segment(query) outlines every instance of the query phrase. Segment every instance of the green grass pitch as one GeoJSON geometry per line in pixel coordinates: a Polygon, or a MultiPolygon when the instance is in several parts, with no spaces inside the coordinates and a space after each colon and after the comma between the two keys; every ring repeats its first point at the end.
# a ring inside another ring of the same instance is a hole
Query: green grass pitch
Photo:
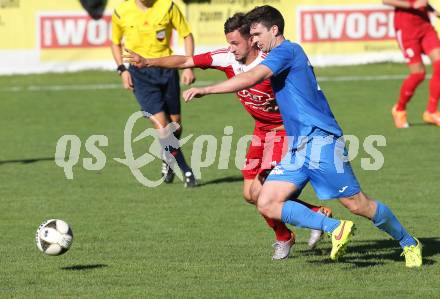
{"type": "MultiPolygon", "coordinates": [[[[413,126],[406,130],[395,130],[390,115],[390,109],[397,95],[401,79],[381,80],[322,81],[321,85],[344,132],[358,136],[362,140],[369,135],[385,135],[388,145],[380,148],[385,158],[385,165],[378,171],[361,170],[361,159],[370,157],[362,148],[353,165],[364,191],[389,205],[410,232],[414,233],[424,244],[424,265],[422,269],[406,269],[398,245],[364,219],[351,215],[335,201],[326,202],[338,217],[352,219],[357,223],[358,230],[343,260],[335,263],[329,260],[330,242],[328,238],[323,240],[316,252],[307,250],[308,230],[297,229],[297,241],[288,260],[277,262],[271,261],[273,234],[253,207],[245,203],[241,196],[242,181],[240,172],[234,167],[235,146],[227,170],[218,170],[218,155],[213,166],[202,170],[202,187],[190,190],[185,189],[180,181],[154,188],[146,188],[137,182],[127,167],[112,159],[124,157],[123,130],[128,116],[139,109],[130,92],[111,86],[120,82],[115,72],[97,72],[0,77],[0,297],[79,297],[98,298],[145,297],[312,298],[324,297],[329,298],[437,298],[440,290],[440,233],[439,229],[440,159],[440,128],[424,125],[421,120],[427,97],[428,81],[421,85],[409,107],[409,119],[413,126]],[[68,222],[74,230],[74,245],[65,255],[57,257],[44,256],[35,246],[34,233],[39,224],[46,218],[60,218],[68,222]],[[73,169],[74,180],[66,180],[62,169],[53,162],[57,139],[66,134],[76,134],[82,141],[80,161],[73,169]],[[91,157],[84,148],[85,139],[94,134],[107,135],[109,146],[101,148],[107,157],[106,167],[98,171],[87,171],[82,166],[82,159],[91,157]],[[95,84],[111,84],[88,90],[66,89],[62,86],[89,86],[95,84]]],[[[252,132],[252,121],[233,94],[207,97],[189,104],[183,104],[184,134],[211,134],[220,138],[226,125],[233,126],[233,146],[239,137],[252,132]]],[[[403,75],[407,72],[404,65],[381,64],[377,65],[315,69],[318,76],[336,79],[347,76],[403,75]]],[[[224,79],[223,74],[206,71],[196,73],[200,82],[224,79]]],[[[158,178],[160,163],[154,162],[142,169],[147,177],[158,178]]],[[[302,195],[303,200],[319,203],[309,186],[302,195]]],[[[148,147],[146,140],[134,146],[137,157],[148,147]]],[[[188,157],[192,150],[191,142],[183,149],[188,157]]],[[[149,124],[145,121],[145,127],[138,123],[135,128],[139,132],[149,124]]]]}

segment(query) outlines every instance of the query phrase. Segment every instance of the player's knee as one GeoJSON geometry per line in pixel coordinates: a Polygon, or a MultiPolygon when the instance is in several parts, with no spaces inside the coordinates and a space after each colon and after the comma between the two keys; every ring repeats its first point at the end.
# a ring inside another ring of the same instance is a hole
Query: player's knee
{"type": "Polygon", "coordinates": [[[264,195],[260,195],[256,204],[258,210],[262,215],[270,218],[271,217],[272,217],[271,213],[272,209],[272,202],[273,202],[270,197],[263,194],[264,195]]]}
{"type": "Polygon", "coordinates": [[[270,211],[269,205],[268,205],[265,203],[260,203],[260,201],[257,201],[257,206],[258,212],[264,216],[269,217],[270,211]]]}
{"type": "Polygon", "coordinates": [[[248,189],[244,189],[243,192],[243,197],[246,202],[251,204],[255,204],[251,196],[250,190],[248,189]]]}
{"type": "Polygon", "coordinates": [[[433,76],[440,76],[440,59],[433,61],[432,66],[432,70],[433,76]]]}
{"type": "Polygon", "coordinates": [[[345,198],[343,203],[346,208],[352,213],[356,215],[367,217],[369,217],[371,213],[371,201],[366,195],[361,192],[357,194],[348,198],[345,198]]]}
{"type": "Polygon", "coordinates": [[[353,203],[347,206],[347,207],[351,213],[352,213],[356,215],[361,215],[363,214],[362,211],[363,210],[361,206],[357,202],[353,202],[353,203]]]}
{"type": "Polygon", "coordinates": [[[255,186],[255,184],[252,184],[250,190],[250,197],[251,203],[256,204],[258,200],[261,190],[261,186],[255,186]]]}
{"type": "Polygon", "coordinates": [[[426,72],[423,70],[415,73],[411,73],[410,75],[413,79],[414,80],[416,85],[417,85],[424,81],[424,80],[426,76],[426,72]]]}
{"type": "Polygon", "coordinates": [[[426,77],[426,72],[424,71],[419,73],[418,74],[418,78],[420,82],[424,81],[426,77]]]}

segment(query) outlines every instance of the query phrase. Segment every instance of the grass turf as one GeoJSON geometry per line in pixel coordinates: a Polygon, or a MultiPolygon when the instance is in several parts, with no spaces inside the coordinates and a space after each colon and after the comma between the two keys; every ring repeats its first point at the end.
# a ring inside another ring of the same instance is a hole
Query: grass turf
{"type": "MultiPolygon", "coordinates": [[[[307,249],[308,230],[297,229],[297,242],[288,261],[271,262],[273,234],[252,206],[245,204],[241,197],[242,180],[240,172],[235,167],[235,145],[239,137],[252,132],[252,121],[233,95],[211,96],[183,106],[184,134],[211,134],[220,138],[226,125],[234,127],[232,152],[228,169],[218,169],[218,151],[214,165],[202,170],[202,187],[189,190],[180,182],[148,189],[137,182],[127,167],[112,160],[123,157],[123,131],[127,117],[139,109],[132,95],[121,89],[67,90],[45,90],[44,86],[119,83],[119,78],[114,73],[93,71],[68,74],[54,74],[0,77],[0,218],[1,234],[0,257],[0,297],[235,297],[335,297],[353,298],[366,297],[437,297],[439,290],[440,233],[438,227],[438,195],[440,191],[439,143],[440,129],[422,124],[421,117],[427,97],[428,82],[421,84],[408,110],[409,119],[413,126],[406,131],[393,128],[390,111],[401,82],[396,80],[323,81],[321,85],[344,132],[361,138],[361,149],[353,164],[364,191],[389,205],[407,228],[424,243],[425,266],[421,269],[405,269],[399,246],[365,220],[351,215],[334,201],[326,202],[338,217],[352,219],[357,223],[358,231],[343,260],[336,263],[329,261],[330,241],[326,238],[313,253],[307,249]],[[73,226],[74,240],[71,251],[60,257],[45,256],[37,250],[34,241],[35,229],[46,218],[61,218],[73,226]],[[78,135],[82,143],[79,163],[73,168],[74,180],[66,180],[62,169],[53,162],[57,139],[66,134],[78,135]],[[371,134],[386,136],[387,145],[380,148],[385,158],[385,165],[378,171],[365,171],[360,168],[361,159],[370,157],[362,148],[362,139],[371,134]],[[107,158],[106,167],[99,171],[87,171],[82,166],[82,159],[91,157],[84,147],[85,140],[94,133],[108,136],[109,145],[102,148],[107,158]],[[27,89],[30,85],[39,86],[40,90],[27,89]]],[[[316,69],[317,76],[334,77],[352,75],[371,76],[405,74],[405,66],[392,64],[316,69]]],[[[160,164],[155,161],[142,170],[150,178],[158,178],[160,164]]],[[[218,73],[206,71],[197,73],[199,80],[219,80],[224,78],[218,73]]],[[[312,189],[307,187],[301,198],[318,204],[312,189]]],[[[144,141],[134,147],[138,157],[148,143],[144,141]]],[[[188,159],[192,151],[191,141],[184,149],[188,159]]],[[[145,127],[138,122],[135,129],[139,132],[145,127]]]]}

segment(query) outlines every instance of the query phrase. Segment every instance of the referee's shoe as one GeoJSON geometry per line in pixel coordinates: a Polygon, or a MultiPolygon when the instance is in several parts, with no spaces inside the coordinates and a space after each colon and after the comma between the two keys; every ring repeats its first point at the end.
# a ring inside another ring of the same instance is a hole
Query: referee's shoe
{"type": "Polygon", "coordinates": [[[164,177],[164,182],[167,184],[169,184],[173,182],[175,176],[174,172],[170,166],[164,161],[162,161],[162,168],[161,172],[163,179],[164,177]]]}
{"type": "Polygon", "coordinates": [[[194,172],[188,171],[185,173],[184,174],[184,185],[186,188],[190,188],[197,187],[198,184],[193,173],[194,172]]]}

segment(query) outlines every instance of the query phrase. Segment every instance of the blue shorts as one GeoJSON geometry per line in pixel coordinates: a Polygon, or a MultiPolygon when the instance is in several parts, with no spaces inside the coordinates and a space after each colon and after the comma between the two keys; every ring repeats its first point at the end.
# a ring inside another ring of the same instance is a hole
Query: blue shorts
{"type": "Polygon", "coordinates": [[[270,173],[265,181],[284,181],[292,183],[301,191],[309,180],[318,197],[322,200],[353,196],[361,191],[359,184],[347,159],[347,153],[344,140],[336,137],[316,127],[304,143],[299,148],[289,151],[283,159],[270,173]]]}
{"type": "Polygon", "coordinates": [[[138,68],[130,66],[129,69],[134,87],[134,94],[145,116],[153,115],[163,111],[169,115],[180,114],[180,88],[178,71],[175,69],[167,69],[155,67],[147,68],[138,68]]]}

